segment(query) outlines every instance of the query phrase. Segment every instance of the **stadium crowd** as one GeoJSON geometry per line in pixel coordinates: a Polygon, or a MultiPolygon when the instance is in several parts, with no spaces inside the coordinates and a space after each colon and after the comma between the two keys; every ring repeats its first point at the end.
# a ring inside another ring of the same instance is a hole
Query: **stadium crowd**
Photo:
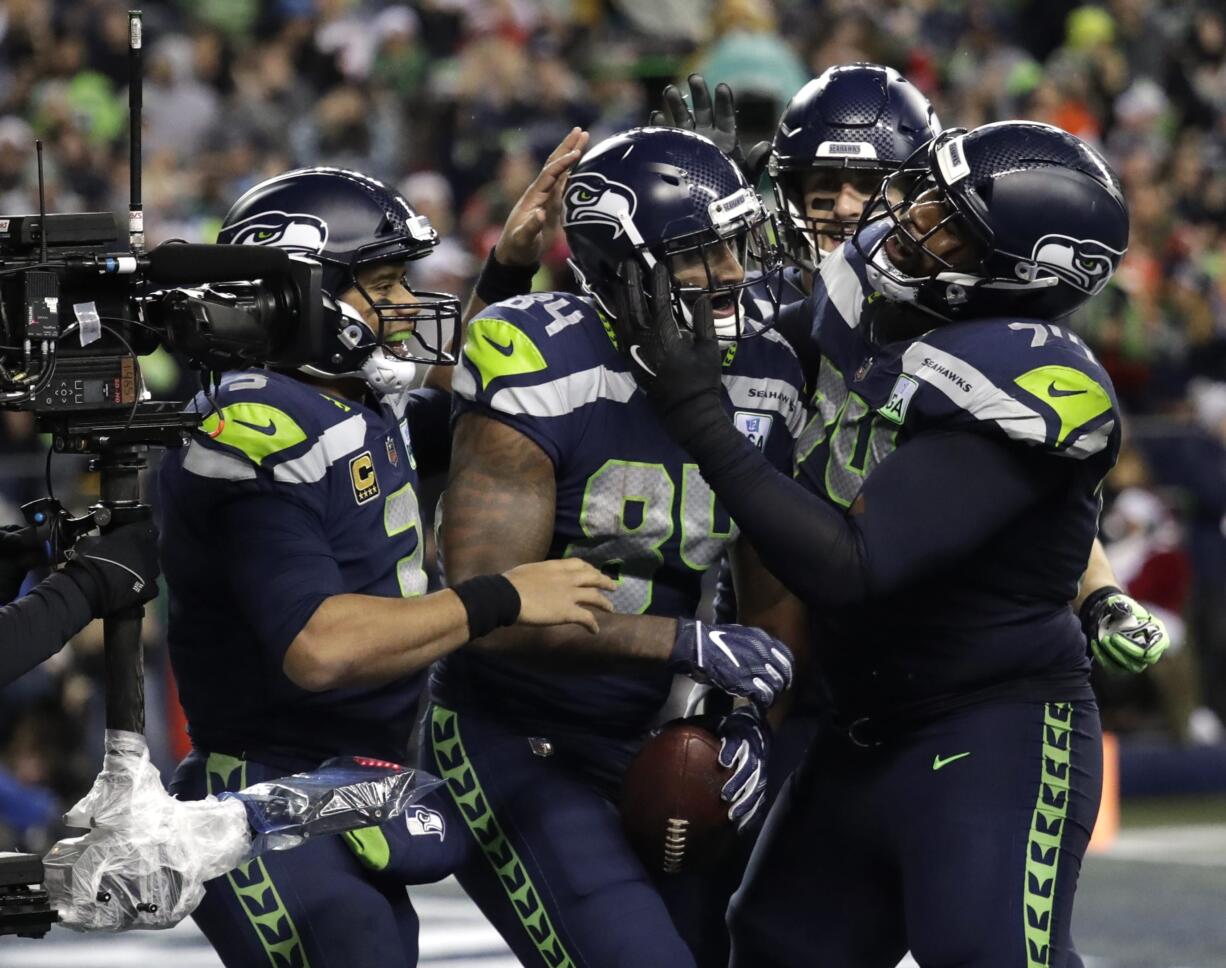
{"type": "MultiPolygon", "coordinates": [[[[1125,455],[1109,481],[1103,536],[1117,573],[1136,597],[1161,610],[1182,648],[1145,680],[1100,683],[1116,728],[1163,730],[1179,741],[1220,741],[1226,706],[1226,445],[1226,14],[1218,4],[1120,0],[1096,4],[1003,0],[953,4],[916,0],[868,4],[854,0],[419,0],[409,3],[351,0],[178,0],[145,10],[144,195],[148,240],[212,241],[229,204],[257,180],[300,164],[354,166],[396,185],[446,238],[415,282],[427,289],[466,293],[512,205],[553,146],[576,123],[590,130],[594,141],[646,119],[663,86],[695,69],[737,91],[744,143],[768,137],[784,103],[809,78],[834,64],[865,60],[896,66],[933,100],[943,123],[970,127],[1000,118],[1028,118],[1056,124],[1101,147],[1122,179],[1133,217],[1129,252],[1109,290],[1072,321],[1109,370],[1129,419],[1125,455]]],[[[0,214],[38,210],[34,138],[46,144],[48,211],[127,210],[127,15],[106,0],[10,0],[0,8],[0,214]]],[[[101,633],[91,627],[62,655],[0,692],[0,843],[41,850],[53,838],[62,805],[79,795],[98,762],[101,727],[101,633]]],[[[0,521],[17,521],[20,504],[44,493],[45,442],[29,414],[0,412],[0,521]]],[[[173,702],[156,613],[148,623],[151,740],[168,766],[179,741],[167,725],[173,702]]],[[[79,509],[97,492],[82,460],[62,457],[51,465],[57,496],[79,509]]],[[[145,362],[146,379],[161,398],[187,399],[195,376],[161,353],[145,362]]],[[[560,234],[544,258],[540,288],[573,289],[560,234]]]]}

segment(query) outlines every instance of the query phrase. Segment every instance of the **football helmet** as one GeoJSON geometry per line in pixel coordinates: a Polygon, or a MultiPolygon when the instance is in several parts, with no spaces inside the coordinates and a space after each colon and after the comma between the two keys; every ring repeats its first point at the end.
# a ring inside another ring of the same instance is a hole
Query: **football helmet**
{"type": "Polygon", "coordinates": [[[397,392],[410,386],[417,363],[454,364],[455,358],[445,350],[445,341],[460,317],[460,300],[450,293],[414,291],[402,280],[415,299],[410,304],[377,298],[360,284],[357,277],[359,268],[373,263],[422,259],[438,244],[438,236],[425,216],[417,214],[399,192],[375,179],[352,170],[324,167],[297,169],[259,183],[239,198],[225,217],[217,242],[274,246],[318,260],[322,265],[326,310],[335,321],[336,332],[327,357],[301,367],[303,372],[326,378],[360,377],[377,393],[397,392]],[[359,312],[339,298],[354,287],[371,306],[377,322],[373,328],[359,312]]]}
{"type": "Polygon", "coordinates": [[[571,263],[584,291],[591,296],[617,333],[615,292],[623,264],[633,256],[641,262],[646,278],[657,261],[664,261],[670,270],[672,306],[677,320],[687,327],[692,324],[690,308],[701,295],[710,295],[717,335],[728,341],[751,336],[775,324],[781,300],[782,260],[775,238],[773,219],[736,164],[705,137],[691,131],[669,127],[640,127],[615,135],[591,149],[569,174],[564,196],[563,225],[572,256],[571,263]]]}
{"type": "Polygon", "coordinates": [[[911,304],[943,320],[1016,315],[1052,320],[1065,316],[1103,289],[1118,267],[1127,247],[1130,216],[1117,177],[1098,152],[1071,134],[1050,125],[1026,121],[1004,121],[973,129],[947,129],[883,182],[877,196],[867,208],[852,243],[866,260],[870,284],[889,299],[911,304]],[[951,238],[960,242],[955,260],[946,244],[951,238]],[[887,224],[866,232],[867,223],[878,217],[887,224]]]}
{"type": "Polygon", "coordinates": [[[828,178],[831,195],[836,195],[845,180],[857,186],[866,197],[874,194],[882,179],[941,131],[929,99],[894,69],[868,63],[834,66],[802,87],[787,104],[772,141],[767,164],[781,226],[783,244],[788,257],[802,268],[814,272],[822,256],[817,237],[824,236],[840,242],[851,236],[857,223],[857,218],[816,217],[806,209],[804,184],[811,171],[828,178]]]}

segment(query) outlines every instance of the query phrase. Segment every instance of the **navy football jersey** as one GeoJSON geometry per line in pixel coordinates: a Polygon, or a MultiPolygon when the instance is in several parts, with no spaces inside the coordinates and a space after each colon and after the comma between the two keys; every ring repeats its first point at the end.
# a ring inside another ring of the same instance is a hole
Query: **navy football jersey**
{"type": "Polygon", "coordinates": [[[191,406],[208,414],[186,448],[166,454],[160,470],[162,559],[170,595],[169,650],[195,746],[270,760],[319,760],[335,754],[362,754],[402,760],[425,673],[381,686],[310,692],[293,685],[281,669],[286,650],[325,598],[342,593],[414,597],[426,590],[415,468],[406,413],[415,398],[411,393],[389,398],[379,410],[328,395],[295,378],[271,371],[249,370],[225,375],[213,407],[200,396],[191,406]]]}
{"type": "MultiPolygon", "coordinates": [[[[475,411],[502,421],[535,442],[553,462],[556,478],[556,510],[550,557],[578,556],[616,576],[619,586],[609,595],[617,612],[692,617],[699,602],[701,577],[739,533],[692,462],[660,424],[598,313],[588,301],[562,293],[537,293],[493,305],[470,324],[462,358],[454,373],[453,396],[457,415],[475,411]]],[[[460,705],[470,701],[527,723],[593,723],[631,733],[645,726],[667,696],[672,676],[664,669],[638,675],[553,675],[470,649],[448,656],[437,670],[433,688],[443,702],[460,705]]],[[[724,360],[724,402],[738,429],[781,468],[790,468],[794,438],[802,422],[799,367],[794,354],[778,334],[770,331],[728,346],[724,360]]]]}
{"type": "MultiPolygon", "coordinates": [[[[849,243],[825,259],[815,288],[812,338],[820,350],[820,366],[807,424],[797,442],[795,475],[808,489],[840,508],[852,509],[865,480],[885,458],[920,434],[960,431],[988,435],[1023,453],[1027,460],[1067,461],[1068,487],[1018,517],[977,548],[969,548],[957,564],[867,608],[824,610],[814,616],[816,647],[839,704],[852,714],[887,713],[906,705],[1034,677],[1047,684],[1049,699],[1088,695],[1085,639],[1068,602],[1074,597],[1097,530],[1100,484],[1119,453],[1119,412],[1110,379],[1084,343],[1066,328],[1036,319],[988,319],[940,325],[916,337],[889,342],[874,339],[875,313],[888,306],[870,286],[862,258],[849,243]],[[1050,692],[1058,683],[1071,690],[1065,697],[1050,692]]],[[[966,467],[965,487],[975,489],[975,467],[966,467]]]]}

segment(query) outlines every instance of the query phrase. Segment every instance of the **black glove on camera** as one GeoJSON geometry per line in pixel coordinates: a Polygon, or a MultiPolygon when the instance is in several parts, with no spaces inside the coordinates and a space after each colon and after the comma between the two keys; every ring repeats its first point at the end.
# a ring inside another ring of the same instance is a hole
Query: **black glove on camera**
{"type": "Polygon", "coordinates": [[[93,614],[98,617],[143,604],[155,598],[158,593],[157,579],[160,573],[157,555],[157,530],[155,525],[150,521],[125,525],[102,536],[91,536],[80,539],[68,553],[68,562],[62,572],[78,584],[89,603],[93,614]]]}
{"type": "Polygon", "coordinates": [[[47,560],[44,548],[34,528],[27,526],[14,525],[0,527],[0,604],[11,602],[19,594],[21,585],[27,573],[33,568],[45,565],[47,560]]]}

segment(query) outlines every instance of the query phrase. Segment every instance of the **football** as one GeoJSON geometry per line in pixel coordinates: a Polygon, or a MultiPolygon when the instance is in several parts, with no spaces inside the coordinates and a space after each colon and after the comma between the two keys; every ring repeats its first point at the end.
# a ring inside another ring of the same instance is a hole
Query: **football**
{"type": "Polygon", "coordinates": [[[704,866],[718,859],[736,836],[727,814],[729,805],[720,799],[720,790],[731,774],[718,764],[719,737],[699,721],[690,719],[668,723],[646,741],[625,772],[620,803],[623,825],[631,843],[648,870],[675,873],[688,868],[704,866]]]}

